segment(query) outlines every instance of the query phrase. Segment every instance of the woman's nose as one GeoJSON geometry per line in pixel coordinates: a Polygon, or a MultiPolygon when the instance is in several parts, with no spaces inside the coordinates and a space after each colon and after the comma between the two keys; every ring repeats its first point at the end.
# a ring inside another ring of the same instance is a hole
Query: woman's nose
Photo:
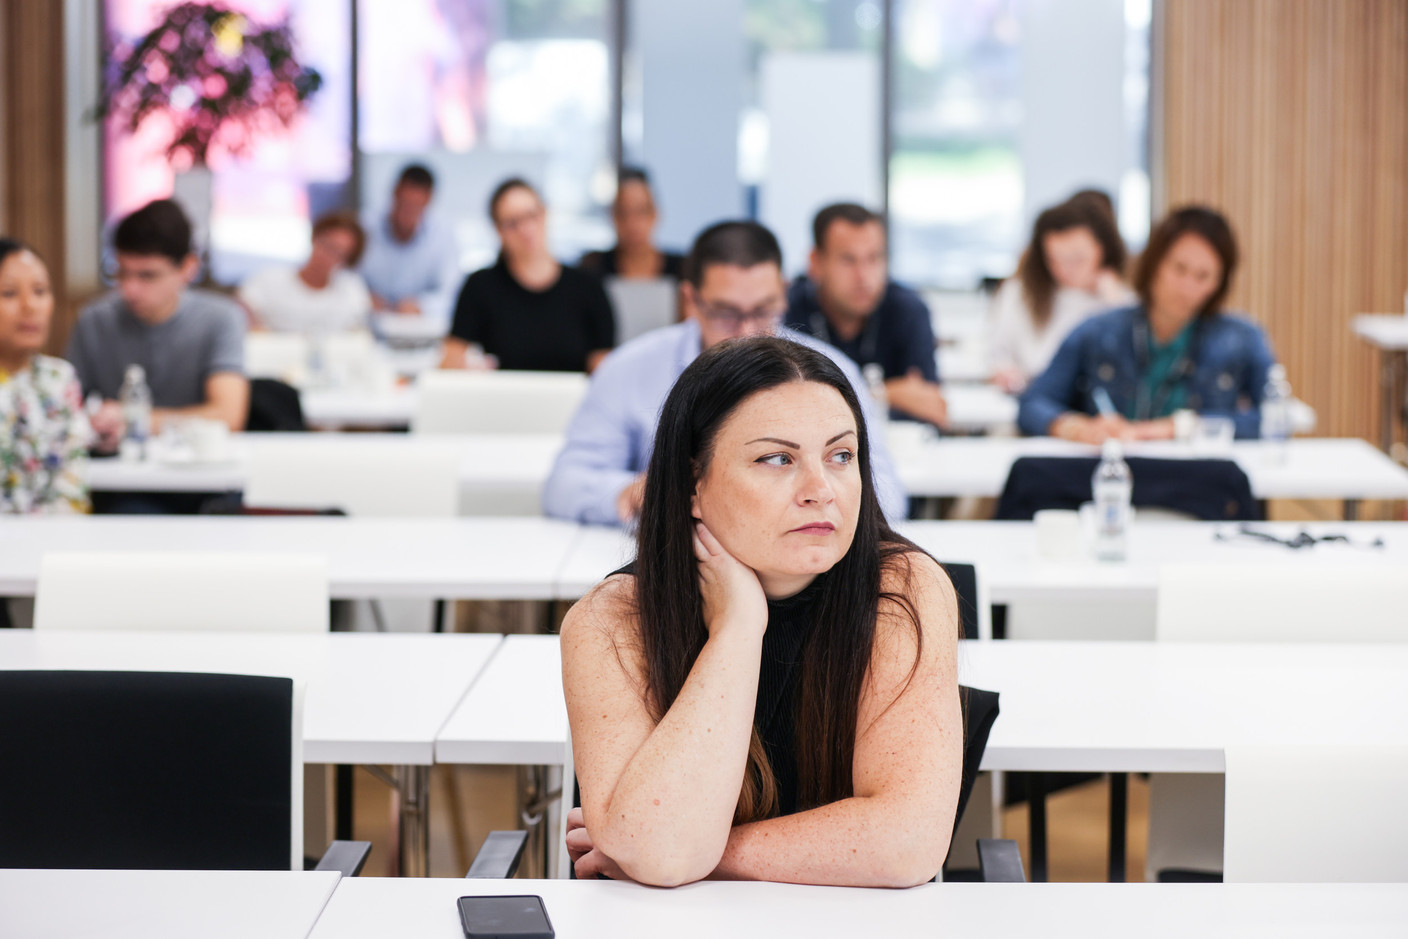
{"type": "Polygon", "coordinates": [[[823,503],[831,501],[834,495],[830,482],[826,475],[824,468],[819,463],[805,463],[799,481],[799,500],[803,502],[816,502],[823,503]]]}

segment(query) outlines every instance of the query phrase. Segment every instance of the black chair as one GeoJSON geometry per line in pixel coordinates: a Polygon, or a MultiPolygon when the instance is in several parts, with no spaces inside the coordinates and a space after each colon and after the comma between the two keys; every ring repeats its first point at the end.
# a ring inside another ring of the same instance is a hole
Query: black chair
{"type": "MultiPolygon", "coordinates": [[[[0,774],[0,868],[288,870],[306,867],[302,854],[301,807],[293,803],[303,768],[293,763],[298,729],[292,678],[209,674],[76,671],[0,671],[0,748],[7,770],[0,774]]],[[[371,846],[365,842],[336,842],[316,867],[353,876],[361,870],[371,846]]]]}
{"type": "MultiPolygon", "coordinates": [[[[1133,481],[1132,504],[1137,507],[1158,508],[1179,512],[1204,521],[1263,521],[1264,510],[1253,495],[1247,475],[1231,460],[1186,460],[1127,457],[1133,481]]],[[[1009,471],[995,516],[998,520],[1030,520],[1039,509],[1075,509],[1092,498],[1092,477],[1099,462],[1097,458],[1023,457],[1015,461],[1009,471]]]]}
{"type": "Polygon", "coordinates": [[[971,564],[940,562],[941,566],[949,576],[956,593],[962,639],[981,639],[979,627],[981,604],[984,600],[979,591],[976,565],[971,564]]]}
{"type": "Polygon", "coordinates": [[[299,392],[291,386],[275,379],[255,378],[250,381],[249,409],[245,429],[251,432],[302,432],[308,429],[302,412],[299,392]]]}
{"type": "MultiPolygon", "coordinates": [[[[999,713],[999,694],[960,685],[960,703],[964,725],[963,765],[954,828],[956,832],[976,780],[991,729],[999,713]]],[[[490,833],[467,874],[468,878],[507,879],[515,874],[528,834],[522,831],[496,831],[490,833]]],[[[980,879],[986,882],[1025,881],[1017,843],[1011,840],[979,839],[980,879]]],[[[580,806],[580,788],[573,779],[573,807],[580,806]]]]}

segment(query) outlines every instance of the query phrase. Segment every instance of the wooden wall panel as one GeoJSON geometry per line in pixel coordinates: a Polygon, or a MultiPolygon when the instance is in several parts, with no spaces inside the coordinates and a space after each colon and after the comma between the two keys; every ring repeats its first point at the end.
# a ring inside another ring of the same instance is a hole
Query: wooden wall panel
{"type": "Polygon", "coordinates": [[[66,269],[64,147],[64,55],[63,4],[49,0],[0,0],[0,41],[5,47],[0,59],[0,94],[5,99],[0,114],[5,123],[0,144],[6,150],[0,162],[4,169],[2,178],[5,234],[30,242],[45,259],[54,285],[56,304],[49,349],[62,350],[71,317],[66,289],[66,269]]]}
{"type": "Polygon", "coordinates": [[[1356,313],[1402,311],[1408,283],[1408,4],[1401,0],[1165,0],[1161,8],[1164,202],[1155,212],[1195,201],[1222,209],[1233,223],[1244,256],[1230,302],[1264,324],[1298,394],[1320,412],[1320,434],[1376,438],[1378,397],[1377,356],[1350,332],[1349,322],[1356,313]]]}

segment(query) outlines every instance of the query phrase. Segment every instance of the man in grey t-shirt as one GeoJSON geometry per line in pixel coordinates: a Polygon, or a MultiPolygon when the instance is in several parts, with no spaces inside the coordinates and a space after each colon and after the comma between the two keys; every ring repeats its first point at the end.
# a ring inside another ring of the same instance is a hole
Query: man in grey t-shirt
{"type": "Polygon", "coordinates": [[[117,400],[128,365],[142,365],[153,396],[153,431],[160,431],[163,421],[175,417],[199,417],[222,420],[234,431],[242,430],[247,418],[249,386],[243,372],[244,315],[238,304],[219,295],[186,288],[199,265],[191,249],[191,225],[180,208],[170,200],[156,200],[121,221],[113,234],[119,289],[96,300],[81,313],[69,343],[67,357],[74,366],[86,395],[96,392],[105,400],[91,420],[102,450],[115,448],[124,431],[121,409],[117,400]]]}

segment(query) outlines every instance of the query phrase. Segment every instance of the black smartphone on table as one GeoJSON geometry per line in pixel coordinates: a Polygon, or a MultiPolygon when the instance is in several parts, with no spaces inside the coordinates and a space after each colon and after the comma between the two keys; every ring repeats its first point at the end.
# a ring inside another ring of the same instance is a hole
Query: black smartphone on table
{"type": "Polygon", "coordinates": [[[554,939],[555,933],[549,920],[541,897],[534,895],[512,896],[466,896],[458,898],[458,907],[463,928],[467,939],[554,939]]]}

